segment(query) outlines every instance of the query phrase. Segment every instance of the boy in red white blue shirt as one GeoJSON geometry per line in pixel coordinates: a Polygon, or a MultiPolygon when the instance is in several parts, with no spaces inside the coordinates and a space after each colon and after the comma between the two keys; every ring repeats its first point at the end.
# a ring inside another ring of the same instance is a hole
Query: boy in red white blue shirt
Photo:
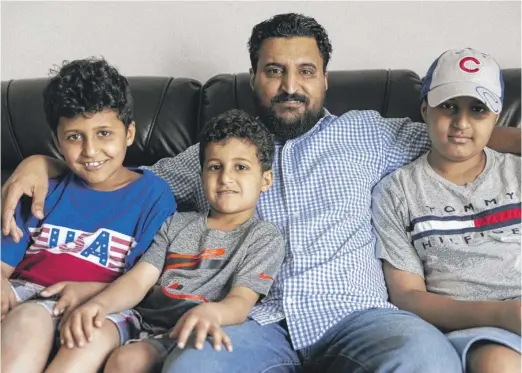
{"type": "Polygon", "coordinates": [[[16,210],[16,224],[23,229],[23,237],[17,242],[10,237],[2,236],[1,291],[2,329],[1,372],[96,372],[112,350],[130,339],[139,326],[138,320],[129,310],[106,316],[109,321],[94,336],[95,342],[81,349],[60,346],[54,358],[52,352],[55,333],[61,320],[65,320],[72,310],[98,293],[132,267],[147,249],[164,221],[175,211],[176,205],[168,185],[149,171],[129,169],[123,166],[126,150],[133,142],[135,134],[132,98],[127,80],[104,60],[87,59],[66,63],[49,81],[44,91],[44,107],[47,120],[53,131],[53,140],[71,171],[57,179],[49,179],[49,188],[44,207],[46,214],[41,221],[31,215],[28,204],[19,203],[16,210]],[[52,360],[46,369],[50,355],[52,360]]]}

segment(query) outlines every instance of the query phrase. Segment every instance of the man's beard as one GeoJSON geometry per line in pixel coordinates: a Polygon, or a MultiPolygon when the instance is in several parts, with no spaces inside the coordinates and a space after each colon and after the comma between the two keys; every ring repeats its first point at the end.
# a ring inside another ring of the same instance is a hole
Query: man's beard
{"type": "Polygon", "coordinates": [[[304,95],[282,93],[272,98],[269,107],[263,105],[257,93],[254,90],[254,101],[259,114],[259,118],[275,137],[279,141],[285,142],[288,140],[301,136],[315,126],[318,121],[323,115],[323,98],[317,110],[305,110],[304,115],[290,119],[285,119],[278,117],[274,108],[276,103],[288,101],[295,101],[302,102],[307,106],[309,99],[304,95]]]}

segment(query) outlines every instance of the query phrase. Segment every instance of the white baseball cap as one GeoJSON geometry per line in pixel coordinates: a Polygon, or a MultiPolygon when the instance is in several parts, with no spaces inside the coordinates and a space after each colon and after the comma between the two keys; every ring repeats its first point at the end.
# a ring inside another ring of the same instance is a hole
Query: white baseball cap
{"type": "Polygon", "coordinates": [[[502,74],[499,66],[493,57],[471,48],[447,50],[431,65],[423,82],[421,90],[421,98],[427,97],[428,104],[432,107],[436,107],[445,101],[455,97],[466,96],[473,97],[484,103],[493,113],[498,114],[502,111],[502,105],[504,85],[502,74]]]}

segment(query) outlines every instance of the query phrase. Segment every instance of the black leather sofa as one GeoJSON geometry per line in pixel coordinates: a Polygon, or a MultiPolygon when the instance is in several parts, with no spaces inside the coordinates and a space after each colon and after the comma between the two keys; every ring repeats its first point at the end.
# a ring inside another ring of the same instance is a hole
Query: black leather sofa
{"type": "MultiPolygon", "coordinates": [[[[196,141],[197,134],[207,120],[213,116],[232,108],[243,109],[252,114],[256,115],[247,72],[234,75],[224,74],[215,76],[204,84],[192,79],[165,77],[128,77],[135,103],[135,118],[137,129],[135,142],[128,151],[125,162],[127,166],[149,165],[164,157],[173,156],[181,152],[196,141]]],[[[416,121],[421,121],[419,96],[421,80],[417,74],[408,70],[363,70],[359,71],[329,71],[329,87],[324,105],[331,112],[338,115],[353,109],[369,109],[378,111],[385,117],[408,117],[416,121]]],[[[52,142],[50,130],[46,123],[42,105],[42,91],[47,78],[1,81],[2,104],[1,119],[1,169],[2,183],[6,180],[22,159],[33,154],[44,154],[60,157],[52,142]]],[[[521,117],[521,69],[503,69],[505,84],[504,108],[498,125],[519,127],[521,117]]]]}

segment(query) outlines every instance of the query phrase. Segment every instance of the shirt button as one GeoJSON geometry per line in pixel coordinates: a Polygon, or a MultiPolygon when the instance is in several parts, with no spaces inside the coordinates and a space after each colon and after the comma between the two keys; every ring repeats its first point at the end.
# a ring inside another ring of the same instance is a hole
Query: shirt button
{"type": "Polygon", "coordinates": [[[288,298],[287,299],[288,303],[291,304],[293,303],[293,299],[294,298],[290,297],[288,298]]]}

